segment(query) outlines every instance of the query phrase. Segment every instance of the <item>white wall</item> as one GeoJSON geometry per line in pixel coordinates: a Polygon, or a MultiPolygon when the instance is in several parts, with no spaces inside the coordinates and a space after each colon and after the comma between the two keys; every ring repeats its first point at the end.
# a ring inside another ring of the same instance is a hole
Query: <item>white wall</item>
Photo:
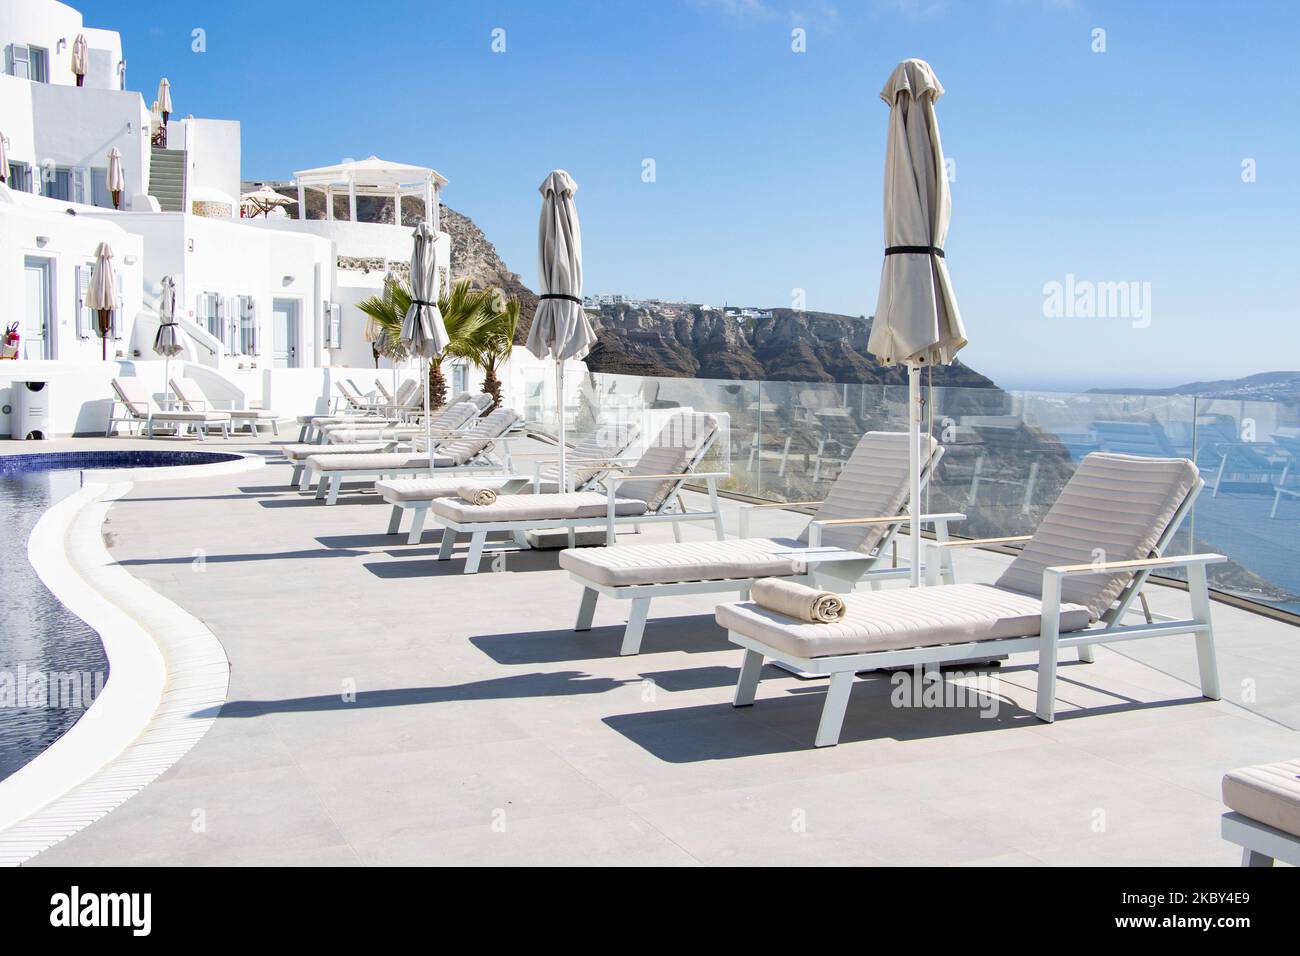
{"type": "Polygon", "coordinates": [[[145,300],[154,309],[164,275],[178,276],[178,316],[192,341],[190,358],[203,364],[215,364],[224,371],[265,366],[272,362],[272,310],[275,297],[300,300],[299,356],[308,363],[317,352],[321,327],[321,301],[314,284],[317,269],[329,277],[334,254],[329,243],[313,236],[272,234],[250,227],[247,221],[215,219],[171,213],[119,213],[97,210],[88,216],[118,223],[143,237],[145,267],[142,276],[145,300]],[[202,293],[217,293],[227,298],[244,294],[254,298],[260,329],[256,356],[212,356],[204,346],[218,345],[204,332],[194,330],[200,312],[198,300],[202,293]]]}
{"type": "Polygon", "coordinates": [[[238,217],[241,188],[241,133],[239,121],[187,118],[178,121],[174,119],[168,123],[168,147],[186,149],[189,166],[187,173],[187,198],[191,203],[195,201],[216,201],[230,204],[232,218],[238,217]]]}
{"type": "Polygon", "coordinates": [[[143,240],[96,216],[67,216],[67,204],[19,194],[0,188],[0,314],[9,322],[22,320],[28,309],[23,271],[26,256],[49,258],[54,266],[54,355],[62,361],[99,361],[102,347],[97,335],[82,339],[77,335],[75,267],[92,263],[99,242],[108,242],[114,253],[113,267],[125,303],[121,320],[123,340],[110,343],[109,355],[128,352],[132,325],[142,308],[143,240]]]}
{"type": "MultiPolygon", "coordinates": [[[[78,32],[82,31],[83,24],[82,15],[71,7],[53,0],[0,0],[0,57],[12,43],[40,47],[48,50],[51,84],[74,84],[75,80],[71,70],[71,46],[78,32]],[[64,41],[63,50],[58,49],[60,40],[64,41]]],[[[0,69],[4,69],[7,62],[7,56],[0,63],[0,69]]]]}
{"type": "Polygon", "coordinates": [[[147,192],[150,154],[148,109],[139,93],[41,84],[29,84],[34,117],[34,157],[39,165],[106,168],[109,149],[117,147],[122,155],[126,182],[125,199],[147,192]]]}

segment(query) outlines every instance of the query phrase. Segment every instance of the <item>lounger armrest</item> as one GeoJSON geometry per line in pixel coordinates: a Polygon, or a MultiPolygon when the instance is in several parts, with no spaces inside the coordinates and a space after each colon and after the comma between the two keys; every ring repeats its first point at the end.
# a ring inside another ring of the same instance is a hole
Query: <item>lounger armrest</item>
{"type": "MultiPolygon", "coordinates": [[[[872,516],[835,519],[814,520],[809,526],[809,546],[820,547],[822,535],[825,529],[839,526],[884,525],[897,525],[911,522],[911,516],[906,514],[887,516],[872,516]]],[[[918,519],[921,524],[935,524],[963,520],[966,516],[962,513],[952,512],[919,515],[918,519]]]]}
{"type": "Polygon", "coordinates": [[[787,509],[799,507],[813,507],[821,505],[824,501],[796,501],[794,502],[779,502],[744,504],[739,505],[739,536],[746,539],[749,535],[750,521],[750,513],[758,510],[787,509]]]}
{"type": "Polygon", "coordinates": [[[992,537],[988,538],[951,540],[947,542],[934,542],[931,547],[946,548],[959,548],[978,547],[994,545],[1007,545],[1015,543],[1026,542],[1032,539],[1033,535],[1019,535],[1015,536],[992,537]]]}
{"type": "Polygon", "coordinates": [[[1222,563],[1228,560],[1226,556],[1218,553],[1199,553],[1190,555],[1174,556],[1156,556],[1143,559],[1070,565],[1051,566],[1044,569],[1044,578],[1051,576],[1060,578],[1072,575],[1107,572],[1130,572],[1222,563]]]}

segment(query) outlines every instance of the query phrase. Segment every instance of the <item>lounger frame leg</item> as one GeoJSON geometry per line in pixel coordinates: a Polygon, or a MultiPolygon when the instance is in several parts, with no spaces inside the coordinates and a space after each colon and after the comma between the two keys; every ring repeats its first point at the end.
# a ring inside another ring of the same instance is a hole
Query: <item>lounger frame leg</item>
{"type": "Polygon", "coordinates": [[[763,653],[746,648],[733,700],[733,707],[748,707],[754,704],[764,660],[763,653]]]}
{"type": "Polygon", "coordinates": [[[1207,571],[1207,566],[1203,564],[1191,564],[1187,569],[1193,620],[1205,629],[1195,635],[1200,683],[1203,696],[1209,699],[1217,700],[1221,698],[1220,685],[1212,626],[1207,571]]]}
{"type": "Polygon", "coordinates": [[[584,588],[574,629],[576,631],[589,631],[592,626],[595,611],[599,596],[599,592],[592,588],[584,588]]]}
{"type": "Polygon", "coordinates": [[[853,671],[842,671],[831,675],[821,716],[815,739],[815,746],[824,747],[837,745],[840,739],[842,726],[854,681],[853,671]]]}
{"type": "Polygon", "coordinates": [[[438,552],[436,556],[436,560],[441,561],[449,561],[452,556],[457,535],[455,531],[444,527],[438,552]]]}
{"type": "Polygon", "coordinates": [[[302,463],[294,464],[289,485],[291,489],[299,487],[301,483],[305,470],[305,466],[302,463]]]}
{"type": "Polygon", "coordinates": [[[1039,649],[1036,714],[1039,719],[1049,723],[1055,720],[1055,687],[1058,653],[1061,577],[1055,574],[1045,574],[1043,582],[1042,607],[1040,622],[1040,645],[1039,649]]]}
{"type": "Polygon", "coordinates": [[[402,516],[403,508],[397,505],[393,505],[387,529],[387,534],[391,535],[399,533],[402,516]]]}
{"type": "Polygon", "coordinates": [[[421,506],[412,509],[412,521],[407,540],[408,545],[415,545],[420,543],[425,522],[429,510],[428,506],[421,506]]]}
{"type": "Polygon", "coordinates": [[[647,597],[632,599],[628,622],[626,626],[623,640],[620,650],[620,655],[629,656],[639,653],[648,616],[651,598],[647,597]]]}
{"type": "Polygon", "coordinates": [[[465,561],[464,574],[470,574],[477,573],[486,541],[486,531],[475,531],[472,533],[469,551],[465,561]]]}
{"type": "Polygon", "coordinates": [[[329,481],[329,489],[327,499],[327,505],[333,505],[337,503],[340,490],[343,479],[343,475],[339,474],[331,477],[329,481]]]}
{"type": "Polygon", "coordinates": [[[1241,866],[1254,868],[1261,867],[1272,867],[1274,864],[1274,859],[1266,854],[1247,848],[1243,848],[1241,866]]]}

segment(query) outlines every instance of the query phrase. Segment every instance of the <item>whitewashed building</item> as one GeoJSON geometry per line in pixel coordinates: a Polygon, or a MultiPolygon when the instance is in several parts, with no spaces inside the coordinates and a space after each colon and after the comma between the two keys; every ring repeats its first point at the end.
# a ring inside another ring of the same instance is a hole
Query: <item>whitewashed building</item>
{"type": "MultiPolygon", "coordinates": [[[[7,434],[10,381],[53,380],[54,434],[95,431],[106,416],[109,380],[116,375],[139,375],[163,393],[161,363],[152,352],[161,279],[172,274],[178,285],[178,312],[188,341],[185,373],[200,376],[210,390],[238,405],[264,404],[288,415],[318,409],[330,401],[333,379],[349,376],[363,386],[376,375],[357,302],[380,291],[388,263],[409,260],[412,229],[399,223],[359,221],[358,197],[418,197],[436,230],[443,177],[430,168],[372,158],[295,172],[300,205],[290,216],[242,217],[239,122],[172,115],[161,143],[160,119],[150,108],[158,78],[151,78],[146,95],[128,88],[122,42],[117,32],[87,27],[80,12],[56,0],[0,0],[0,43],[4,57],[0,86],[0,133],[7,161],[0,193],[0,316],[21,326],[20,360],[0,362],[0,436],[7,434]],[[93,252],[101,241],[112,246],[121,291],[106,361],[81,301],[93,252]],[[110,148],[120,152],[125,181],[120,209],[114,209],[106,178],[110,148]],[[80,87],[72,69],[72,45],[83,35],[90,53],[80,87]],[[327,211],[324,219],[305,218],[309,191],[325,192],[327,211]],[[348,218],[334,218],[334,195],[348,196],[348,218]]],[[[444,283],[452,281],[450,238],[442,232],[435,252],[444,283]]],[[[175,109],[184,112],[184,90],[172,90],[175,109]]],[[[450,378],[467,382],[464,370],[448,368],[450,378]]]]}

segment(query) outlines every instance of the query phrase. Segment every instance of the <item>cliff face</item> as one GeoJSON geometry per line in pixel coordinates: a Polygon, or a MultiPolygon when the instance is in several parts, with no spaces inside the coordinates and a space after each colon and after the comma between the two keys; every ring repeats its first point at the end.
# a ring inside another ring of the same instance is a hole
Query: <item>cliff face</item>
{"type": "MultiPolygon", "coordinates": [[[[609,305],[590,313],[600,339],[586,361],[592,371],[642,375],[780,381],[906,384],[905,369],[880,367],[867,350],[871,320],[834,314],[776,309],[770,319],[737,321],[718,310],[689,305],[660,303],[637,306],[609,305]]],[[[951,367],[934,369],[935,386],[994,387],[993,382],[958,362],[951,367]]]]}
{"type": "MultiPolygon", "coordinates": [[[[620,304],[589,312],[600,339],[586,361],[592,371],[663,377],[816,382],[906,384],[905,369],[880,367],[867,351],[871,320],[829,313],[773,309],[771,319],[736,321],[719,310],[678,303],[648,303],[636,306],[620,304]]],[[[521,316],[515,342],[526,342],[538,299],[506,265],[481,229],[468,217],[443,205],[440,218],[452,241],[453,280],[468,278],[477,286],[495,285],[521,301],[521,316]]],[[[989,379],[959,363],[932,371],[935,386],[996,387],[989,379]]],[[[392,199],[384,197],[359,197],[359,221],[392,222],[392,199]]],[[[403,199],[402,223],[413,227],[423,219],[424,205],[418,197],[403,199]]],[[[314,191],[307,197],[308,218],[325,218],[324,196],[314,191]]],[[[348,218],[346,197],[335,197],[335,217],[348,218]]],[[[284,187],[280,191],[296,199],[296,191],[284,187]]]]}

